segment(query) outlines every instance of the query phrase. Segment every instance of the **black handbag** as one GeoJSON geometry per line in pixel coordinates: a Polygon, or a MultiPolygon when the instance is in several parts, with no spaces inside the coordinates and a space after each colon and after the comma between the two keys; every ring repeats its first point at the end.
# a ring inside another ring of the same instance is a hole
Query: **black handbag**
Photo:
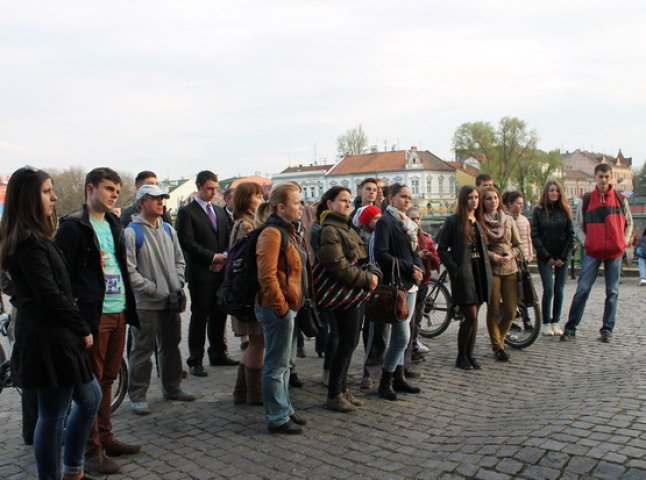
{"type": "Polygon", "coordinates": [[[306,337],[316,337],[323,328],[315,302],[311,298],[306,298],[303,305],[298,312],[296,316],[296,324],[306,337]]]}
{"type": "Polygon", "coordinates": [[[394,260],[392,266],[391,282],[387,285],[382,284],[372,291],[372,295],[366,304],[365,311],[365,315],[368,320],[376,323],[391,324],[398,323],[407,319],[409,314],[407,294],[402,285],[398,261],[394,260]]]}
{"type": "Polygon", "coordinates": [[[518,260],[518,297],[526,307],[535,304],[537,297],[527,262],[524,260],[518,260]]]}

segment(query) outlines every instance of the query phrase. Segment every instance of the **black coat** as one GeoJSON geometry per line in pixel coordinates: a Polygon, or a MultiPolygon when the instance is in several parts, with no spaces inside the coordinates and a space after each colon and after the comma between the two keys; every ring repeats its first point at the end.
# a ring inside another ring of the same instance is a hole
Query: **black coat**
{"type": "Polygon", "coordinates": [[[424,272],[424,266],[417,250],[413,250],[410,239],[406,234],[401,224],[390,214],[386,212],[377,222],[374,235],[374,250],[375,258],[383,274],[383,282],[389,284],[392,280],[392,266],[395,259],[399,260],[398,261],[403,284],[406,290],[410,289],[415,283],[412,276],[414,271],[414,267],[417,266],[424,272]]]}
{"type": "MultiPolygon", "coordinates": [[[[471,250],[464,242],[464,237],[460,229],[456,213],[448,217],[438,235],[438,253],[443,264],[449,273],[451,282],[452,303],[458,305],[469,305],[480,304],[476,291],[476,281],[472,265],[471,250]]],[[[488,290],[482,294],[484,299],[488,299],[491,291],[492,273],[487,249],[483,242],[484,234],[480,224],[476,222],[476,247],[480,255],[481,266],[480,270],[487,278],[480,282],[488,290]]]]}
{"type": "Polygon", "coordinates": [[[532,242],[538,258],[543,261],[547,261],[551,259],[558,260],[567,261],[568,258],[575,244],[575,239],[573,225],[572,221],[563,210],[559,203],[555,203],[549,202],[547,208],[539,207],[535,208],[532,215],[532,242]]]}
{"type": "MultiPolygon", "coordinates": [[[[102,265],[101,253],[98,239],[90,222],[87,206],[83,205],[80,209],[62,218],[60,226],[56,234],[55,241],[63,254],[71,281],[73,293],[82,315],[90,326],[92,333],[96,336],[103,309],[103,303],[105,295],[105,279],[102,265]]],[[[108,212],[104,217],[110,226],[115,247],[115,251],[125,289],[126,301],[125,317],[128,324],[139,327],[135,300],[131,287],[128,273],[126,248],[119,219],[108,212]]]]}
{"type": "Polygon", "coordinates": [[[186,271],[187,282],[222,282],[224,272],[214,272],[209,269],[215,254],[224,252],[228,249],[229,233],[229,218],[224,209],[218,206],[213,205],[218,224],[218,231],[215,230],[207,214],[196,200],[179,209],[176,222],[176,229],[179,241],[184,253],[187,266],[186,271]]]}
{"type": "Polygon", "coordinates": [[[33,236],[19,242],[16,252],[9,260],[8,270],[13,280],[15,291],[15,303],[18,312],[15,327],[15,343],[12,356],[12,373],[17,386],[25,388],[40,388],[70,386],[90,382],[93,376],[84,339],[90,332],[90,328],[75,304],[71,284],[62,254],[51,240],[38,239],[33,236]]]}

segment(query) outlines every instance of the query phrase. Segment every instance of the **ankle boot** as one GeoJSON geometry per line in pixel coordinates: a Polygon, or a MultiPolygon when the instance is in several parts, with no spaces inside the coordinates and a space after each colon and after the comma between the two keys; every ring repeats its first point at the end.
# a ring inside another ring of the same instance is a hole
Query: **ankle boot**
{"type": "Polygon", "coordinates": [[[413,394],[420,393],[420,388],[410,385],[406,380],[404,374],[404,369],[401,365],[396,368],[394,373],[393,386],[394,391],[398,392],[411,393],[413,394]]]}
{"type": "Polygon", "coordinates": [[[262,395],[262,368],[258,369],[254,369],[247,367],[245,368],[246,382],[246,402],[248,405],[263,406],[262,395]]]}
{"type": "Polygon", "coordinates": [[[246,383],[245,366],[241,364],[238,367],[236,380],[233,392],[233,403],[237,405],[246,403],[247,388],[246,383]]]}
{"type": "Polygon", "coordinates": [[[382,369],[382,373],[378,389],[378,393],[379,397],[389,400],[396,400],[397,398],[395,391],[393,389],[393,374],[382,369]]]}

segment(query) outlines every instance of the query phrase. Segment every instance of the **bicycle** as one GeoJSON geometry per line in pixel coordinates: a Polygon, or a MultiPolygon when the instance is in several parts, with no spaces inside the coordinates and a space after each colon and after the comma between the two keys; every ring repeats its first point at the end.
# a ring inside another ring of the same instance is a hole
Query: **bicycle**
{"type": "MultiPolygon", "coordinates": [[[[449,271],[443,270],[438,277],[432,280],[425,300],[419,334],[427,338],[434,338],[446,331],[452,321],[461,321],[463,317],[458,306],[452,304],[452,297],[449,288],[445,285],[449,271]]],[[[539,338],[542,319],[538,299],[526,308],[521,299],[518,304],[512,328],[505,338],[505,343],[512,348],[519,349],[526,348],[535,342],[539,338]]],[[[534,299],[539,297],[534,293],[534,299]]]]}

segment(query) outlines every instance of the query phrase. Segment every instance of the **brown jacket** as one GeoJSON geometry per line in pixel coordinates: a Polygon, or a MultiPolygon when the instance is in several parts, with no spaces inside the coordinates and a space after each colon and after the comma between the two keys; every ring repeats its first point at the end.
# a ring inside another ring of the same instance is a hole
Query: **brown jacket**
{"type": "Polygon", "coordinates": [[[511,216],[505,214],[505,232],[500,240],[493,239],[489,236],[487,245],[491,265],[492,275],[505,276],[515,274],[518,270],[516,259],[523,259],[520,236],[515,222],[511,216]],[[494,262],[494,254],[502,255],[504,253],[512,256],[513,260],[506,265],[499,265],[494,262]]]}
{"type": "Polygon", "coordinates": [[[258,238],[257,247],[257,255],[258,277],[260,288],[256,299],[257,303],[263,307],[273,309],[277,316],[282,317],[286,315],[289,310],[297,311],[301,304],[302,265],[301,258],[296,245],[295,229],[293,225],[283,222],[281,226],[290,233],[290,240],[284,257],[289,267],[289,279],[286,278],[286,267],[285,262],[280,254],[281,242],[281,232],[275,227],[271,226],[272,220],[280,218],[272,214],[268,220],[268,227],[264,229],[258,238]]]}

